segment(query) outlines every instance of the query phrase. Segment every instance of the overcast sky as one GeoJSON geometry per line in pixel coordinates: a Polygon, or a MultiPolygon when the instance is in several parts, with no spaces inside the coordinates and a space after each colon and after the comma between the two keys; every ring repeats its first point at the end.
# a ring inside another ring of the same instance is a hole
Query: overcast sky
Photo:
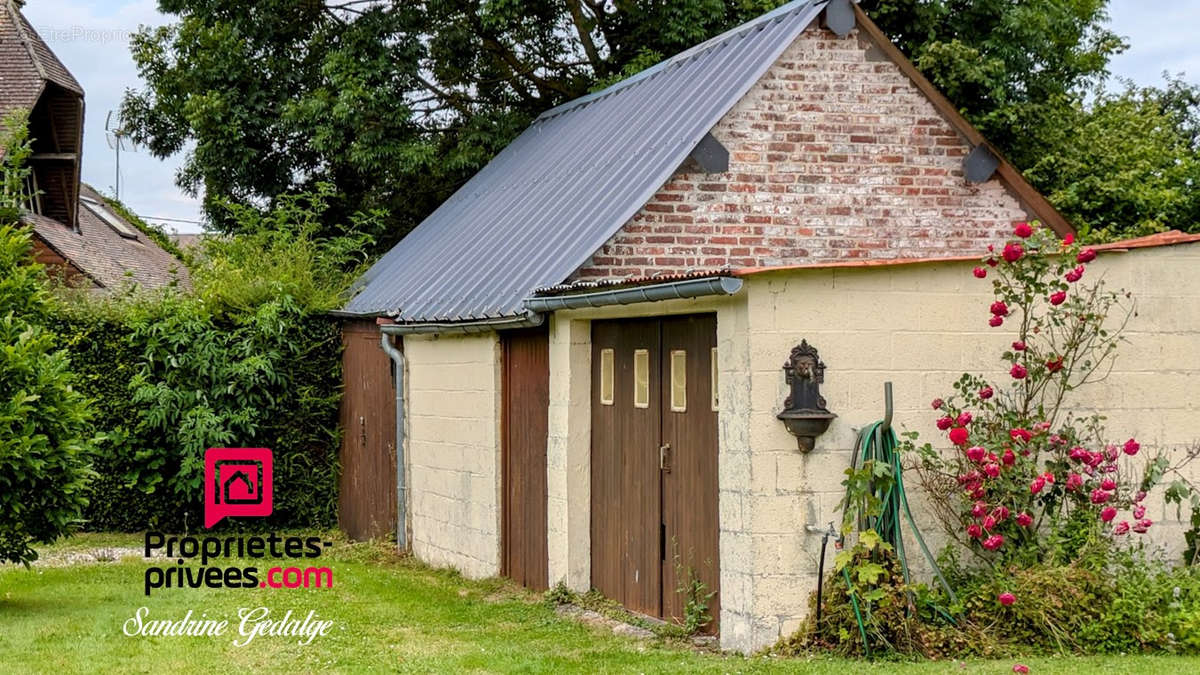
{"type": "MultiPolygon", "coordinates": [[[[106,193],[113,192],[115,157],[105,140],[105,120],[107,112],[116,110],[124,90],[141,86],[128,51],[128,36],[141,25],[161,25],[168,19],[157,12],[155,0],[29,0],[24,10],[28,18],[85,88],[87,111],[83,165],[83,179],[106,193]]],[[[1112,61],[1111,72],[1141,84],[1159,84],[1162,72],[1185,73],[1190,82],[1200,82],[1200,0],[1110,0],[1110,12],[1115,31],[1129,39],[1130,49],[1112,61]]],[[[181,192],[173,183],[179,158],[160,161],[143,152],[122,154],[122,201],[148,220],[163,218],[197,221],[201,218],[197,200],[181,192]]],[[[160,221],[169,228],[184,232],[200,231],[200,225],[160,221]]]]}

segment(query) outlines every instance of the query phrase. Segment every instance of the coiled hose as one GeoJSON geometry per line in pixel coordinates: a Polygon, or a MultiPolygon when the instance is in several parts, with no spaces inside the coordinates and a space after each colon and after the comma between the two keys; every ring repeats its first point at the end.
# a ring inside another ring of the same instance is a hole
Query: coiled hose
{"type": "MultiPolygon", "coordinates": [[[[953,604],[957,603],[956,597],[943,576],[934,558],[915,523],[905,491],[898,440],[893,430],[881,421],[867,426],[859,432],[856,443],[857,451],[852,454],[850,468],[856,470],[870,461],[891,467],[892,480],[878,482],[874,491],[882,506],[880,515],[859,517],[858,530],[874,529],[883,541],[891,545],[896,553],[906,584],[911,582],[901,525],[905,519],[913,535],[939,584],[953,604]]],[[[847,567],[842,572],[852,604],[866,656],[870,658],[870,649],[865,626],[858,600],[847,567]]],[[[937,611],[953,624],[955,619],[939,607],[937,611]]]]}

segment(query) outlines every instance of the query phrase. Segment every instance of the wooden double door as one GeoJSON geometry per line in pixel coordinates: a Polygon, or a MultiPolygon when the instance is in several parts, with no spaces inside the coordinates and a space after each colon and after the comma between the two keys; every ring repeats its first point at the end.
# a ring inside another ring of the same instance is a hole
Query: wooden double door
{"type": "Polygon", "coordinates": [[[715,631],[719,609],[717,439],[716,317],[712,314],[663,318],[593,322],[592,334],[591,562],[592,586],[632,610],[657,617],[682,619],[688,595],[680,590],[693,578],[703,583],[709,593],[710,631],[715,631]]]}

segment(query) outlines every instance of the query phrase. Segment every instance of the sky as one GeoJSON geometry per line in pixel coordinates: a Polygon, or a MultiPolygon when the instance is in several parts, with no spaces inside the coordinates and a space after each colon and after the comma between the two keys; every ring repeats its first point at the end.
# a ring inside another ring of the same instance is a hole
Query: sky
{"type": "MultiPolygon", "coordinates": [[[[86,118],[83,179],[105,193],[112,194],[114,186],[115,155],[106,142],[105,123],[107,112],[117,110],[124,90],[142,86],[128,50],[128,39],[140,26],[169,24],[169,18],[157,12],[155,0],[29,0],[23,12],[85,89],[86,118]]],[[[1163,71],[1186,74],[1186,80],[1200,83],[1200,0],[1111,0],[1109,10],[1115,31],[1129,40],[1129,50],[1113,59],[1109,67],[1113,74],[1147,86],[1161,83],[1163,71]]],[[[143,218],[179,232],[201,232],[199,201],[175,187],[174,179],[181,157],[159,160],[144,150],[121,153],[121,199],[143,218]],[[171,222],[162,218],[194,222],[171,222]]]]}

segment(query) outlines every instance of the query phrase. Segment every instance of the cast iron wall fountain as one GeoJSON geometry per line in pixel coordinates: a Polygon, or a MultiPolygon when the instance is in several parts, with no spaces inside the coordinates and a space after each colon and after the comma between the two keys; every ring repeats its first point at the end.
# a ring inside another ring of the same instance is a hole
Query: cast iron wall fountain
{"type": "Polygon", "coordinates": [[[793,348],[789,360],[782,366],[791,392],[784,402],[784,410],[777,416],[797,439],[799,450],[808,453],[814,449],[816,437],[824,433],[837,415],[826,409],[826,401],[820,394],[819,387],[823,382],[825,365],[820,359],[817,349],[803,340],[800,345],[793,348]]]}

